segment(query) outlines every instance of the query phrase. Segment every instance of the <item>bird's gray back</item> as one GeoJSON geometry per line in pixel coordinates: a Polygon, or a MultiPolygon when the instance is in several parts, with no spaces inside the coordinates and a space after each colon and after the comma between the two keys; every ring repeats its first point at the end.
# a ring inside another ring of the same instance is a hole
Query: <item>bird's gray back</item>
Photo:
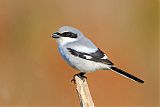
{"type": "Polygon", "coordinates": [[[89,39],[84,36],[82,36],[79,40],[71,43],[67,44],[67,48],[68,47],[81,52],[87,52],[91,53],[96,51],[97,49],[97,48],[89,39]]]}

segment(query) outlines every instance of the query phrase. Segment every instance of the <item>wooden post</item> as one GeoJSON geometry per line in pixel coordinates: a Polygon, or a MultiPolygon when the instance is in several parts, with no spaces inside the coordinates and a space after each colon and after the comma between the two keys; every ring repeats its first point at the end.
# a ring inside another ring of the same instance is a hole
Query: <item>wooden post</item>
{"type": "Polygon", "coordinates": [[[80,104],[81,107],[94,107],[94,103],[91,96],[88,86],[88,85],[85,78],[83,80],[77,76],[75,76],[75,82],[77,87],[76,88],[78,96],[79,96],[80,104]]]}

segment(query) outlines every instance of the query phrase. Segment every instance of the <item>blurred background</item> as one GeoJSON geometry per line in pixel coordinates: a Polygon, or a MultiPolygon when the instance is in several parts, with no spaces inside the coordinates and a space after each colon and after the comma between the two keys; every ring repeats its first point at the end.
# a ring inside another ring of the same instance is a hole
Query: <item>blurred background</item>
{"type": "Polygon", "coordinates": [[[158,84],[159,75],[158,74],[158,0],[45,0],[0,0],[0,106],[43,106],[78,107],[79,103],[74,84],[70,82],[74,74],[78,72],[66,64],[58,53],[56,41],[49,36],[60,27],[66,25],[72,26],[77,28],[80,30],[100,48],[106,53],[115,65],[144,80],[145,84],[139,84],[110,71],[98,71],[94,73],[87,74],[89,87],[95,104],[98,107],[158,107],[159,100],[158,97],[159,93],[158,84]]]}

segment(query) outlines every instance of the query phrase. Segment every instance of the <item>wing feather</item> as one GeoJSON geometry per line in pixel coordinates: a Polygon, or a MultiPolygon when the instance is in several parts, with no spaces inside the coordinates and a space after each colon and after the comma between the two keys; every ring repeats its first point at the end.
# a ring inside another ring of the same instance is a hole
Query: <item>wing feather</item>
{"type": "Polygon", "coordinates": [[[108,60],[106,55],[98,48],[99,49],[95,52],[91,53],[79,52],[71,48],[67,48],[71,54],[77,57],[88,60],[96,62],[100,62],[108,65],[113,65],[113,63],[109,60],[108,60]]]}

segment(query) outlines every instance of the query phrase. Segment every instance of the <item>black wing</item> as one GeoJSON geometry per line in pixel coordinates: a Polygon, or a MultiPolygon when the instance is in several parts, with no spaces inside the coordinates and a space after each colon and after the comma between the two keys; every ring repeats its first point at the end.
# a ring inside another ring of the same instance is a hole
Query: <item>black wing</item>
{"type": "Polygon", "coordinates": [[[109,65],[113,65],[113,63],[106,58],[103,57],[107,56],[98,48],[98,50],[96,52],[88,54],[89,53],[79,52],[73,49],[69,48],[67,48],[71,54],[77,57],[92,61],[99,62],[109,65]]]}

